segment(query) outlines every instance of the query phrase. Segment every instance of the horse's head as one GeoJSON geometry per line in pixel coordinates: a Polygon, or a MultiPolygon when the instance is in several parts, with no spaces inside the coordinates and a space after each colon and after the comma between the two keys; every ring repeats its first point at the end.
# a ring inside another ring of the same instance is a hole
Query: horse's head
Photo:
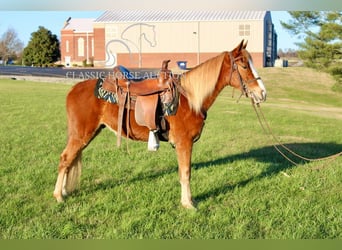
{"type": "Polygon", "coordinates": [[[145,24],[141,24],[142,33],[141,35],[145,40],[151,47],[155,47],[157,45],[156,36],[155,26],[153,25],[145,24]]]}
{"type": "Polygon", "coordinates": [[[242,41],[234,50],[230,52],[231,68],[231,72],[229,77],[228,84],[235,88],[240,89],[245,96],[252,98],[253,102],[257,104],[266,100],[266,89],[262,81],[254,67],[252,59],[248,51],[246,50],[247,42],[242,41]]]}

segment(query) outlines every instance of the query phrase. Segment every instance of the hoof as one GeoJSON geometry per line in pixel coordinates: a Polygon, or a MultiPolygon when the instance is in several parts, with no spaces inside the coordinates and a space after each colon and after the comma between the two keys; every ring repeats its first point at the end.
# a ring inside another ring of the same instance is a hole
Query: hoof
{"type": "Polygon", "coordinates": [[[57,198],[56,197],[57,203],[63,203],[64,201],[65,200],[61,197],[57,198]]]}
{"type": "Polygon", "coordinates": [[[62,203],[64,201],[63,196],[59,195],[55,195],[54,193],[54,196],[56,199],[58,203],[62,203]]]}
{"type": "Polygon", "coordinates": [[[193,202],[181,202],[183,207],[187,209],[196,211],[198,209],[194,206],[193,202]]]}
{"type": "Polygon", "coordinates": [[[63,188],[62,191],[62,196],[66,197],[68,194],[65,188],[63,188]]]}

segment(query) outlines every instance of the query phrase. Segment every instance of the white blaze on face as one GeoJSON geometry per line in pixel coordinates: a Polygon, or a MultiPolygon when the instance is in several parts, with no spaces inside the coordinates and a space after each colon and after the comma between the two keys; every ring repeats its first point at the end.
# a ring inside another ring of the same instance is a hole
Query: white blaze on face
{"type": "Polygon", "coordinates": [[[263,91],[264,97],[266,97],[266,90],[265,86],[263,82],[259,76],[255,68],[251,59],[249,59],[249,64],[251,69],[254,76],[254,78],[260,78],[257,81],[258,85],[263,91]]]}

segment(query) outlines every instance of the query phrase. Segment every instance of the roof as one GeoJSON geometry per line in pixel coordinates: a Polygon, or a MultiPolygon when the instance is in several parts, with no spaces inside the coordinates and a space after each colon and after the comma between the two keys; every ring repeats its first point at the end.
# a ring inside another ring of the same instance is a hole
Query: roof
{"type": "Polygon", "coordinates": [[[72,30],[77,33],[78,32],[93,32],[93,23],[95,19],[93,18],[68,18],[65,23],[63,30],[72,30]]]}
{"type": "Polygon", "coordinates": [[[106,11],[99,17],[94,21],[99,23],[102,22],[159,22],[182,21],[216,21],[239,20],[264,20],[267,11],[239,11],[217,10],[112,10],[110,11],[106,11]]]}

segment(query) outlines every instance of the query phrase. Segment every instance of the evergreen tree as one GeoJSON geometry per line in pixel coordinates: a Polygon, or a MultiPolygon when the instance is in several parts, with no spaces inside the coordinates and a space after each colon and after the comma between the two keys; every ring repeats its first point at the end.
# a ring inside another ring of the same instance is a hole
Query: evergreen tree
{"type": "Polygon", "coordinates": [[[23,58],[25,65],[45,66],[59,60],[60,56],[59,42],[57,36],[53,34],[45,28],[39,25],[38,31],[31,33],[31,38],[27,46],[24,50],[23,54],[23,58]]]}
{"type": "Polygon", "coordinates": [[[330,73],[336,79],[337,83],[334,87],[335,89],[342,90],[342,12],[334,11],[288,11],[292,18],[288,23],[282,22],[281,23],[283,27],[293,34],[304,38],[304,42],[297,43],[300,49],[298,52],[299,57],[304,60],[306,66],[310,67],[330,73]]]}

